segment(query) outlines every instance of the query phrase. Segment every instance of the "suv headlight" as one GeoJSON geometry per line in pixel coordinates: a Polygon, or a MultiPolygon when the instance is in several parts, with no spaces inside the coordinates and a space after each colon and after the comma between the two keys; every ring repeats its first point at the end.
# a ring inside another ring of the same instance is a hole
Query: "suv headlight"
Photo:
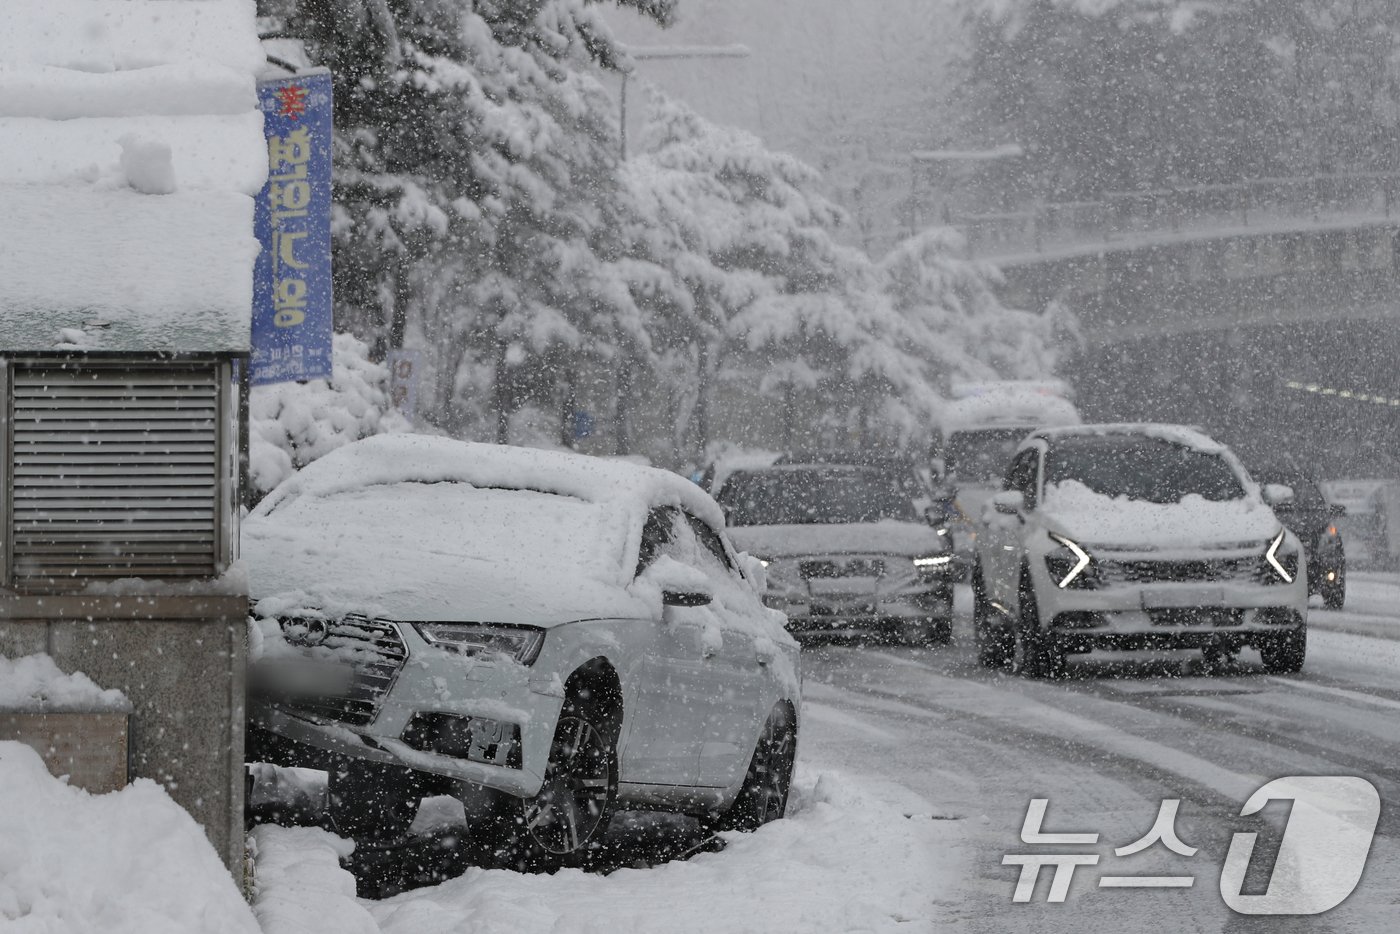
{"type": "Polygon", "coordinates": [[[953,556],[949,554],[934,555],[918,557],[912,559],[913,566],[919,570],[927,572],[948,567],[953,561],[953,556]]]}
{"type": "Polygon", "coordinates": [[[1270,583],[1292,583],[1298,574],[1299,562],[1299,551],[1295,548],[1285,549],[1286,531],[1281,529],[1268,545],[1265,554],[1264,581],[1270,583]]]}
{"type": "Polygon", "coordinates": [[[532,664],[537,658],[545,637],[545,630],[533,627],[462,623],[414,623],[415,630],[429,643],[445,650],[473,657],[488,654],[504,654],[525,665],[532,664]]]}
{"type": "Polygon", "coordinates": [[[1051,532],[1048,536],[1064,550],[1045,556],[1047,570],[1059,589],[1093,589],[1099,585],[1098,575],[1093,570],[1091,557],[1079,544],[1067,537],[1051,532]]]}

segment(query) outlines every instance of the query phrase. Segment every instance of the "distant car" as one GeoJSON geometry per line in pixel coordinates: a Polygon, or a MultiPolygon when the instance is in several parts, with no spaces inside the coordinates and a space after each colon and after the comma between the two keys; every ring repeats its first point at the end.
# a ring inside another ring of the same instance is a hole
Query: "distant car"
{"type": "Polygon", "coordinates": [[[1253,645],[1271,672],[1292,672],[1302,668],[1306,650],[1307,577],[1303,549],[1296,536],[1278,521],[1263,493],[1277,502],[1287,491],[1275,488],[1261,490],[1228,449],[1197,431],[1173,425],[1091,425],[1037,431],[1019,445],[999,491],[988,505],[974,572],[974,622],[982,665],[1028,674],[1055,675],[1063,669],[1066,654],[1102,649],[1197,648],[1216,659],[1253,645]]]}
{"type": "Polygon", "coordinates": [[[922,515],[937,529],[944,529],[939,534],[946,535],[949,523],[958,515],[951,491],[933,486],[928,467],[920,464],[911,456],[873,451],[828,449],[822,451],[785,454],[776,459],[773,463],[780,466],[825,464],[861,467],[884,472],[892,485],[897,485],[908,496],[918,513],[922,515]]]}
{"type": "Polygon", "coordinates": [[[1344,605],[1346,588],[1346,560],[1344,542],[1336,521],[1346,514],[1345,507],[1329,502],[1315,479],[1293,464],[1274,463],[1250,468],[1251,475],[1260,483],[1284,485],[1292,489],[1293,497],[1289,500],[1275,504],[1273,509],[1279,518],[1301,541],[1307,557],[1309,594],[1321,594],[1325,607],[1339,610],[1344,605]]]}
{"type": "Polygon", "coordinates": [[[453,793],[464,802],[471,828],[526,861],[555,865],[578,860],[603,832],[615,807],[682,810],[728,828],[749,829],[784,814],[800,722],[799,651],[780,614],[762,605],[759,564],[731,547],[718,505],[694,484],[672,473],[584,456],[392,434],[357,442],[324,456],[278,487],[243,523],[243,544],[253,595],[250,721],[254,748],[276,751],[280,765],[312,765],[331,753],[330,813],[338,829],[353,837],[397,837],[406,831],[422,796],[453,793]]]}
{"type": "Polygon", "coordinates": [[[896,475],[880,467],[834,464],[791,464],[732,473],[718,495],[735,542],[766,565],[768,601],[788,612],[790,631],[809,636],[875,636],[912,644],[948,641],[952,631],[952,556],[948,540],[917,511],[908,489],[896,475]]]}

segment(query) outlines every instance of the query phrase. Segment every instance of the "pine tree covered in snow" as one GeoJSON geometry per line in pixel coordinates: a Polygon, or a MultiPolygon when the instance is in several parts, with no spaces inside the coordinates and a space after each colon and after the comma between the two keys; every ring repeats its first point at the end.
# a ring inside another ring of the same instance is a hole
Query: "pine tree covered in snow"
{"type": "Polygon", "coordinates": [[[388,408],[388,369],[368,360],[366,344],[347,334],[336,334],[333,349],[334,369],[330,380],[319,379],[300,383],[283,383],[252,387],[249,400],[250,434],[249,480],[258,495],[268,492],[292,472],[335,449],[363,437],[387,431],[405,430],[408,426],[398,414],[388,408]]]}

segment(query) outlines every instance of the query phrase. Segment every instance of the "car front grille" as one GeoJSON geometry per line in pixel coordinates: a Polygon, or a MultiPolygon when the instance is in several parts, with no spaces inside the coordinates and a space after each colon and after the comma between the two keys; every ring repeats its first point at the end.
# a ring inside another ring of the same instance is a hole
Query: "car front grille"
{"type": "Polygon", "coordinates": [[[373,721],[384,698],[407,657],[407,648],[396,626],[388,622],[357,617],[347,617],[336,622],[309,618],[281,618],[279,622],[289,643],[303,649],[315,663],[346,665],[351,669],[348,689],[343,693],[332,695],[298,696],[284,700],[283,706],[305,715],[357,726],[367,725],[373,721]]]}
{"type": "Polygon", "coordinates": [[[1110,584],[1143,584],[1185,582],[1247,582],[1255,580],[1258,574],[1259,560],[1255,555],[1223,559],[1183,560],[1170,561],[1156,560],[1141,560],[1103,561],[1099,565],[1103,579],[1110,584]]]}

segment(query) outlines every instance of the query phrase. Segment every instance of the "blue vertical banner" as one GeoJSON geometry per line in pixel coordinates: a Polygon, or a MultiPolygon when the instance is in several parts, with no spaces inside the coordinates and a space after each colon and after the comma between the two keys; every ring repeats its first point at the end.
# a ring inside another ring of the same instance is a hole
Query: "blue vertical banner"
{"type": "Polygon", "coordinates": [[[332,83],[329,71],[318,71],[258,83],[258,93],[268,147],[269,179],[256,201],[254,224],[261,248],[255,267],[250,378],[253,385],[331,377],[332,369],[332,294],[330,225],[332,189],[332,83]]]}

